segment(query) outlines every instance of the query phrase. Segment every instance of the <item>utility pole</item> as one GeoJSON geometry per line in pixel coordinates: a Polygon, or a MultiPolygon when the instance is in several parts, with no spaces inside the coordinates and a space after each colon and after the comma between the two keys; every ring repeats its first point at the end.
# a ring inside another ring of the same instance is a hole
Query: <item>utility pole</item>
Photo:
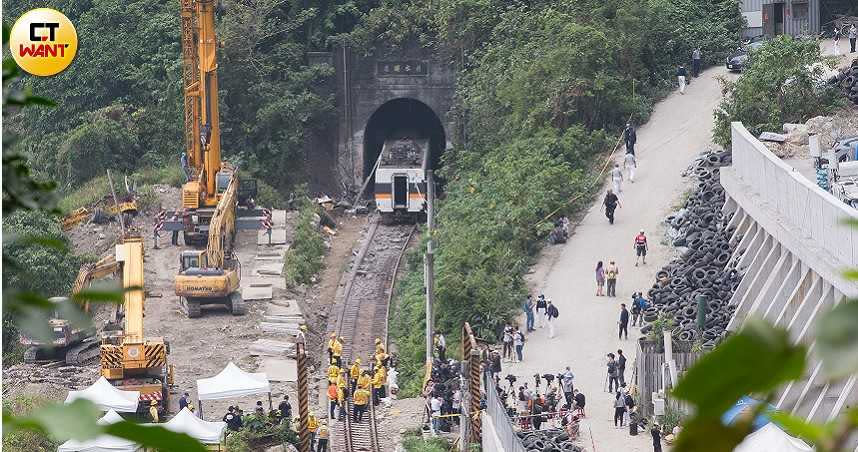
{"type": "Polygon", "coordinates": [[[434,179],[432,170],[427,170],[427,232],[428,236],[427,247],[424,263],[424,268],[426,292],[426,357],[427,363],[432,363],[433,333],[433,315],[434,293],[434,250],[433,246],[434,224],[434,179]]]}

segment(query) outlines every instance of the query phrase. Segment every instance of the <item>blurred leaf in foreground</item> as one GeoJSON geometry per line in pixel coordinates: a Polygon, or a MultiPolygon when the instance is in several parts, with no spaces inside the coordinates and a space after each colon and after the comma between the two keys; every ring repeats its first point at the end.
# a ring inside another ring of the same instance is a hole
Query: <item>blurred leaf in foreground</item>
{"type": "Polygon", "coordinates": [[[824,315],[819,320],[816,327],[816,348],[825,369],[829,377],[834,378],[845,377],[858,372],[858,300],[850,300],[840,304],[824,315]]]}
{"type": "Polygon", "coordinates": [[[780,383],[798,378],[804,370],[806,351],[803,345],[793,345],[786,330],[773,327],[761,320],[752,319],[747,321],[741,332],[729,338],[713,351],[702,358],[688,371],[673,391],[673,395],[691,402],[695,405],[698,417],[718,418],[742,396],[757,393],[767,393],[775,389],[780,383]]]}

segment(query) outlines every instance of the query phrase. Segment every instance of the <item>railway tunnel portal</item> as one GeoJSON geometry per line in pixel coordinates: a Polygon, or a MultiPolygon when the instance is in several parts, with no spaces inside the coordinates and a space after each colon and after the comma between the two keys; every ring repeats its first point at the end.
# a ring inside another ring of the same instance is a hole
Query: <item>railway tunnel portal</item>
{"type": "MultiPolygon", "coordinates": [[[[379,46],[369,56],[341,46],[330,54],[330,61],[336,69],[338,130],[337,139],[337,176],[344,185],[359,188],[371,172],[385,139],[401,137],[425,138],[429,140],[431,153],[431,167],[436,168],[444,150],[450,147],[456,124],[452,111],[454,100],[456,71],[454,66],[433,51],[415,44],[397,47],[379,46]]],[[[366,193],[371,193],[371,184],[366,193]]]]}

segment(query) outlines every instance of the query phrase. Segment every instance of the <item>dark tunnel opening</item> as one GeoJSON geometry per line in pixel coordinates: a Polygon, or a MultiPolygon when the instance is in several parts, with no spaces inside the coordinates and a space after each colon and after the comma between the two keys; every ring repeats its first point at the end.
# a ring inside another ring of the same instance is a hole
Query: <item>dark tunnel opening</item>
{"type": "MultiPolygon", "coordinates": [[[[438,168],[441,155],[446,146],[446,138],[443,126],[440,120],[433,110],[425,104],[417,100],[408,98],[399,98],[387,102],[380,106],[371,116],[367,123],[364,133],[364,149],[363,174],[364,178],[370,175],[386,139],[410,137],[417,138],[428,138],[430,147],[430,161],[429,168],[434,169],[438,168]]],[[[369,184],[367,191],[371,192],[373,184],[369,184]]]]}

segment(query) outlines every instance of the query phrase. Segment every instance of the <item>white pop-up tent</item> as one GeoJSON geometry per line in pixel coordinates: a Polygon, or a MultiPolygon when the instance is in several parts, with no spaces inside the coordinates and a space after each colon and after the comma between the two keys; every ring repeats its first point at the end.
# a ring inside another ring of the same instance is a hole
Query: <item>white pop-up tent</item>
{"type": "Polygon", "coordinates": [[[65,401],[68,404],[78,399],[85,399],[91,401],[99,408],[104,411],[108,411],[113,410],[119,412],[136,412],[140,395],[139,391],[127,391],[121,390],[115,387],[102,376],[92,385],[82,390],[70,391],[65,401]]]}
{"type": "Polygon", "coordinates": [[[801,440],[793,437],[788,434],[776,425],[770,422],[758,430],[747,436],[744,441],[734,448],[734,452],[811,452],[813,449],[801,440]]]}
{"type": "Polygon", "coordinates": [[[206,421],[199,418],[185,406],[177,415],[161,426],[169,430],[179,433],[185,433],[201,442],[205,444],[217,444],[222,440],[226,427],[226,423],[221,421],[215,422],[206,421]]]}
{"type": "MultiPolygon", "coordinates": [[[[84,441],[69,440],[59,446],[58,452],[132,452],[137,451],[141,448],[131,441],[125,439],[107,435],[102,435],[90,440],[84,441]]],[[[123,421],[123,418],[113,410],[109,410],[104,416],[97,421],[101,425],[108,425],[123,421]]]]}
{"type": "Polygon", "coordinates": [[[252,373],[246,372],[237,367],[234,363],[230,362],[220,373],[213,377],[201,379],[197,380],[198,396],[198,400],[217,400],[235,398],[245,396],[270,392],[270,385],[265,373],[252,373]]]}
{"type": "Polygon", "coordinates": [[[270,390],[270,384],[265,373],[252,373],[244,371],[231,362],[219,373],[213,377],[197,380],[197,393],[200,404],[200,413],[202,417],[202,400],[214,400],[231,399],[250,395],[268,393],[269,397],[269,405],[271,405],[270,390]]]}

